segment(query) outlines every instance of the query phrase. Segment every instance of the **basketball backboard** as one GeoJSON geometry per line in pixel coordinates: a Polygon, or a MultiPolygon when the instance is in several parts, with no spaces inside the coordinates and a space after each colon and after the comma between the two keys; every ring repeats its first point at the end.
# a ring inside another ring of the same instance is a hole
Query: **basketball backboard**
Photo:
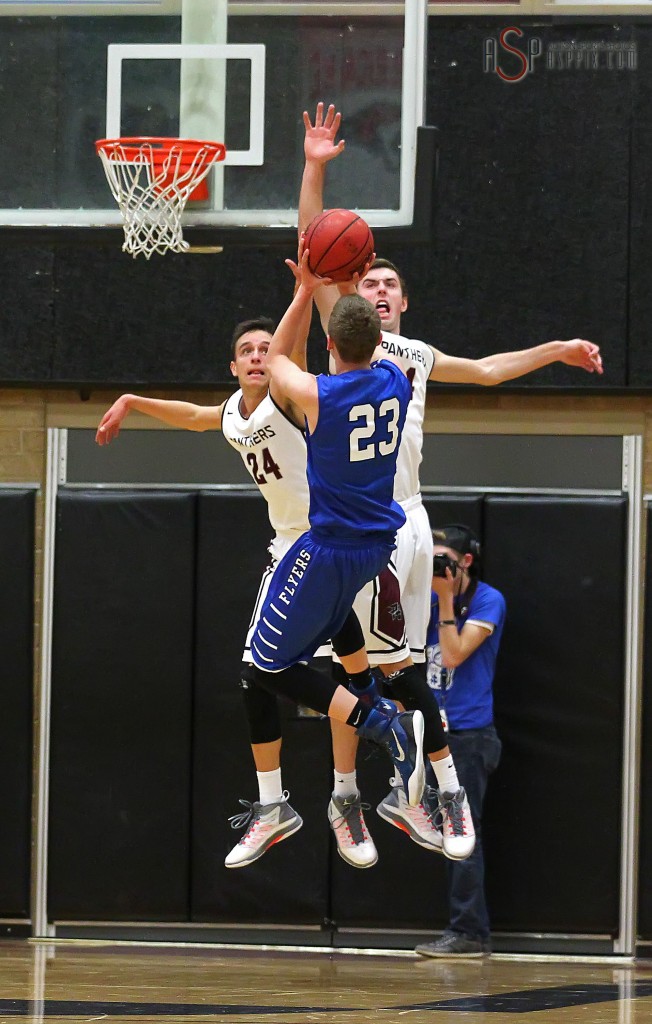
{"type": "Polygon", "coordinates": [[[418,131],[424,120],[426,1],[331,3],[206,0],[60,0],[56,3],[29,2],[0,4],[0,53],[0,85],[8,101],[1,116],[13,145],[0,160],[0,227],[115,229],[122,223],[94,149],[95,139],[120,135],[180,136],[225,142],[227,159],[211,171],[209,200],[188,205],[183,222],[191,229],[233,229],[252,232],[294,229],[303,158],[303,109],[313,114],[318,100],[335,103],[344,116],[340,136],[346,139],[346,153],[329,167],[325,204],[358,209],[374,228],[413,224],[418,131]]]}

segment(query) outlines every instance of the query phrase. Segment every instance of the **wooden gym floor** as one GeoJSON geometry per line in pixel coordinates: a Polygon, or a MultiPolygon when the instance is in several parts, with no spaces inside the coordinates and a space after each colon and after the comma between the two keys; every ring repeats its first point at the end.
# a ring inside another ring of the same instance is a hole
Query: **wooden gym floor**
{"type": "Polygon", "coordinates": [[[0,944],[0,1022],[91,1021],[163,1024],[218,1021],[230,1024],[281,1024],[319,1022],[326,1024],[477,1024],[516,1024],[520,1021],[554,1024],[652,1024],[652,961],[634,965],[494,956],[474,961],[434,961],[403,953],[375,955],[317,952],[244,951],[209,948],[92,944],[76,941],[41,943],[5,941],[0,944]]]}

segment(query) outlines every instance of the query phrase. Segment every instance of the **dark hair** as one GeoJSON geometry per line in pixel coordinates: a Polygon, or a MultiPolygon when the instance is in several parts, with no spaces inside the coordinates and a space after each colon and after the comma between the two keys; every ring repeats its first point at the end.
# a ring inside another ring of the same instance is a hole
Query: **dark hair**
{"type": "Polygon", "coordinates": [[[370,359],[381,338],[381,323],[379,315],[370,302],[358,294],[348,294],[340,297],[333,308],[328,325],[328,333],[343,361],[352,364],[360,364],[370,359]]]}
{"type": "Polygon", "coordinates": [[[273,336],[276,329],[276,325],[272,319],[263,316],[239,322],[234,329],[231,340],[231,358],[235,359],[236,346],[241,337],[246,334],[257,330],[266,332],[273,336]]]}
{"type": "Polygon", "coordinates": [[[462,555],[469,554],[473,555],[473,561],[467,571],[471,577],[478,575],[480,566],[481,546],[476,534],[467,525],[455,523],[433,529],[432,534],[434,543],[448,547],[462,555]]]}
{"type": "Polygon", "coordinates": [[[376,258],[373,262],[369,270],[382,269],[387,269],[393,272],[397,275],[400,284],[403,297],[407,298],[408,295],[406,281],[398,268],[389,260],[382,258],[376,258]]]}

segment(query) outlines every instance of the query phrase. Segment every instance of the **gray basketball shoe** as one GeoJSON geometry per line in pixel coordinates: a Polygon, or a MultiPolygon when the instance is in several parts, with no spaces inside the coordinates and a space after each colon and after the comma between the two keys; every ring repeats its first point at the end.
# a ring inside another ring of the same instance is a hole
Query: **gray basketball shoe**
{"type": "Polygon", "coordinates": [[[415,807],[410,806],[406,798],[403,786],[398,780],[393,778],[389,780],[393,789],[377,807],[377,812],[380,817],[404,831],[415,843],[428,850],[439,853],[443,853],[443,837],[441,831],[434,825],[433,816],[427,802],[428,790],[427,786],[421,802],[415,807]]]}
{"type": "Polygon", "coordinates": [[[273,845],[287,838],[299,830],[303,823],[302,819],[288,803],[289,794],[286,790],[280,800],[264,805],[258,802],[251,803],[241,798],[239,802],[246,810],[228,819],[233,829],[246,827],[245,833],[237,844],[226,857],[224,865],[228,868],[238,868],[247,866],[257,860],[273,845]]]}
{"type": "Polygon", "coordinates": [[[370,806],[361,804],[360,794],[356,794],[344,797],[332,795],[328,810],[328,816],[335,838],[339,855],[351,866],[362,869],[372,867],[378,861],[378,854],[373,840],[369,834],[362,809],[370,806]]]}

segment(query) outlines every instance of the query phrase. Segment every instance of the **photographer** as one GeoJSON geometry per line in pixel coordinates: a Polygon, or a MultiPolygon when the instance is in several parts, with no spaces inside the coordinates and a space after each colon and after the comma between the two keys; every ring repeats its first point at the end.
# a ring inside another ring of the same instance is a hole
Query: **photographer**
{"type": "Polygon", "coordinates": [[[492,684],[505,615],[505,600],[500,592],[478,579],[480,544],[473,532],[464,525],[452,524],[433,531],[432,609],[427,642],[428,683],[434,690],[443,720],[449,731],[449,745],[456,764],[460,782],[467,794],[476,830],[475,850],[466,861],[448,862],[450,911],[449,924],[440,939],[417,946],[417,953],[433,957],[478,957],[490,951],[490,928],[484,889],[484,864],[482,844],[482,808],[488,778],[499,762],[501,745],[493,723],[493,703],[492,684]]]}

